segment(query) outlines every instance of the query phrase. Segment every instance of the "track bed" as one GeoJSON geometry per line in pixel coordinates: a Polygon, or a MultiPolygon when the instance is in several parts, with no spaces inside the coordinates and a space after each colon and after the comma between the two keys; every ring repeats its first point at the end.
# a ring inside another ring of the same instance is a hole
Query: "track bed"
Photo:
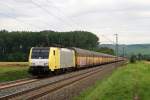
{"type": "Polygon", "coordinates": [[[29,83],[17,85],[9,88],[5,88],[0,90],[0,99],[7,99],[20,100],[25,99],[23,100],[30,99],[39,99],[62,100],[70,99],[74,96],[79,94],[81,91],[85,89],[89,86],[93,84],[97,79],[101,79],[102,78],[109,73],[113,72],[111,71],[113,70],[125,62],[123,61],[121,62],[120,62],[104,65],[99,66],[91,68],[78,71],[61,75],[48,78],[44,79],[37,80],[29,83]]]}

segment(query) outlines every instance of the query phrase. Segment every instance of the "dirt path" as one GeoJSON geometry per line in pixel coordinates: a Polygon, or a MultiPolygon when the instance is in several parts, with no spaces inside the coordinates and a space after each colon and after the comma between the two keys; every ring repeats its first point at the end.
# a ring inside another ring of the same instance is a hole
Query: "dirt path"
{"type": "Polygon", "coordinates": [[[0,67],[14,67],[12,66],[19,67],[23,67],[28,66],[28,62],[0,62],[0,67]]]}
{"type": "Polygon", "coordinates": [[[150,61],[144,61],[144,63],[149,64],[150,64],[150,61]]]}

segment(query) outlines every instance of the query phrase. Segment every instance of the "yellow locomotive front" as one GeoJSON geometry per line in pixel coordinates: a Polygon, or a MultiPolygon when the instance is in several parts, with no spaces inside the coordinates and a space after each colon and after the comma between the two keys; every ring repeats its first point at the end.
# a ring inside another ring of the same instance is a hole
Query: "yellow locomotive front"
{"type": "Polygon", "coordinates": [[[65,70],[71,67],[75,67],[75,54],[74,50],[66,48],[52,47],[32,47],[30,51],[29,60],[29,64],[30,68],[29,69],[29,73],[33,75],[34,76],[46,75],[50,73],[54,73],[58,71],[58,70],[60,71],[65,70]]]}
{"type": "Polygon", "coordinates": [[[39,75],[48,74],[50,72],[49,69],[49,58],[50,48],[48,47],[33,47],[32,49],[31,47],[29,58],[29,64],[30,68],[29,69],[29,73],[33,75],[39,75]]]}

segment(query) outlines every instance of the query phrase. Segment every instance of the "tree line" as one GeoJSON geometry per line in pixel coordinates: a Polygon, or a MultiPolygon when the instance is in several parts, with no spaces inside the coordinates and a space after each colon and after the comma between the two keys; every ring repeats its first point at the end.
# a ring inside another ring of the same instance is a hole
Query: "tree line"
{"type": "Polygon", "coordinates": [[[134,63],[138,60],[139,61],[143,60],[150,61],[150,55],[144,55],[140,53],[136,55],[134,54],[133,53],[130,57],[130,62],[133,63],[134,63]]]}
{"type": "MultiPolygon", "coordinates": [[[[97,42],[99,41],[98,37],[94,34],[90,32],[85,31],[81,31],[63,32],[45,31],[36,32],[18,31],[9,32],[5,30],[1,30],[3,31],[0,31],[0,61],[27,61],[28,59],[29,51],[31,47],[45,47],[56,46],[71,47],[75,47],[92,50],[99,51],[99,52],[101,51],[98,47],[99,43],[97,42]]],[[[103,48],[102,51],[103,51],[107,50],[105,47],[105,50],[103,48]]],[[[107,51],[110,53],[110,50],[107,51]]],[[[111,51],[112,54],[114,52],[112,51],[111,51]]]]}

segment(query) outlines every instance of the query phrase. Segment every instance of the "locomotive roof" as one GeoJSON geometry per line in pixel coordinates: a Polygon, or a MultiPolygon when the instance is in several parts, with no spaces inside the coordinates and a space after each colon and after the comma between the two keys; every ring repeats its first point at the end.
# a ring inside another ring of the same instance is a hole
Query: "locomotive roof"
{"type": "MultiPolygon", "coordinates": [[[[78,48],[74,47],[70,48],[74,50],[75,50],[78,55],[85,55],[94,56],[92,55],[98,56],[111,57],[115,57],[115,56],[102,53],[92,51],[78,48]]],[[[51,47],[32,47],[35,49],[49,49],[51,47]]],[[[69,48],[68,47],[68,49],[69,49],[69,48]]]]}
{"type": "Polygon", "coordinates": [[[91,51],[87,50],[74,47],[71,48],[74,49],[78,55],[86,55],[93,56],[91,55],[100,56],[108,56],[106,57],[110,56],[108,57],[114,57],[114,56],[102,53],[91,51]]]}
{"type": "Polygon", "coordinates": [[[33,49],[49,49],[51,47],[33,47],[33,49]]]}

